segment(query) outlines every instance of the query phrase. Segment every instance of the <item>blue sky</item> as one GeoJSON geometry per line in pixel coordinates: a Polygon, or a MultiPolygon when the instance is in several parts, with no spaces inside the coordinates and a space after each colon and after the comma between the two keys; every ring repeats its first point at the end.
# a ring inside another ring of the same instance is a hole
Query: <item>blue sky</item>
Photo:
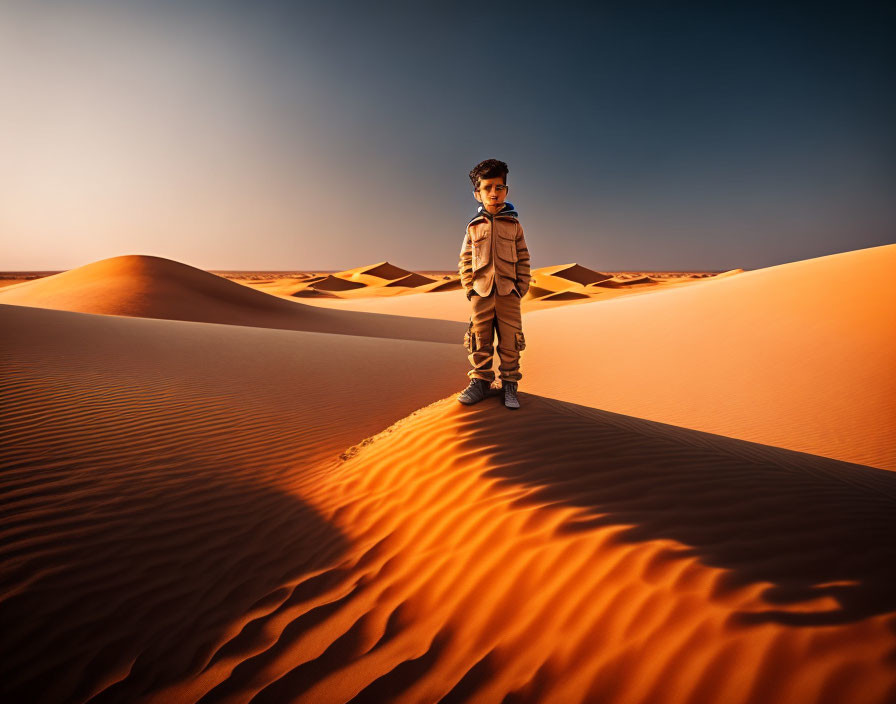
{"type": "Polygon", "coordinates": [[[518,208],[536,267],[575,261],[597,269],[748,269],[896,242],[896,153],[893,38],[896,14],[884,4],[825,9],[801,5],[708,7],[611,3],[554,8],[523,3],[291,3],[47,1],[0,0],[0,79],[10,87],[5,96],[0,185],[8,196],[0,208],[0,269],[66,269],[120,254],[152,254],[211,269],[344,269],[385,259],[414,270],[455,268],[465,223],[475,209],[466,173],[480,159],[499,158],[510,164],[510,199],[518,208]]]}

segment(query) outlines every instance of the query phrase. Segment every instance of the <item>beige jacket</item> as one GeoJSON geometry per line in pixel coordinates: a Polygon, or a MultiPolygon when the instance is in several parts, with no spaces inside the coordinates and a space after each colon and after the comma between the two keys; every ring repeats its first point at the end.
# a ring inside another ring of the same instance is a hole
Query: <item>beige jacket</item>
{"type": "Polygon", "coordinates": [[[493,217],[481,213],[468,224],[460,254],[459,269],[462,286],[468,294],[471,289],[483,296],[488,296],[494,281],[499,295],[508,295],[515,289],[522,298],[529,289],[530,273],[530,256],[524,237],[523,229],[510,205],[506,203],[504,210],[493,217]]]}

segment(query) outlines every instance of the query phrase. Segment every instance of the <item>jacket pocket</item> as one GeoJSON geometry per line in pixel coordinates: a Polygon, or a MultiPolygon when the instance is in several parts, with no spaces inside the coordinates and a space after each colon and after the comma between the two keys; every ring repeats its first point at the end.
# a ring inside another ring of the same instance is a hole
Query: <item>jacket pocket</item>
{"type": "Polygon", "coordinates": [[[490,257],[490,238],[488,234],[484,234],[471,240],[472,250],[473,255],[472,259],[473,269],[476,270],[488,264],[490,257]]]}
{"type": "Polygon", "coordinates": [[[511,237],[505,237],[499,234],[496,243],[496,249],[499,256],[505,261],[512,263],[516,263],[518,259],[515,238],[511,237]]]}
{"type": "Polygon", "coordinates": [[[523,332],[519,331],[514,333],[515,339],[515,345],[517,350],[520,351],[524,350],[526,346],[523,332]]]}

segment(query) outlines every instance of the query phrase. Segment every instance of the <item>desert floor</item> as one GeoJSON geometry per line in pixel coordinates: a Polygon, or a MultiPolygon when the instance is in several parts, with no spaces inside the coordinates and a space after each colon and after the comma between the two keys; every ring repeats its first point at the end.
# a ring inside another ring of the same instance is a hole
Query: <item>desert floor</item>
{"type": "Polygon", "coordinates": [[[511,411],[494,398],[468,408],[455,401],[470,366],[461,343],[470,311],[455,272],[410,272],[386,261],[339,272],[210,272],[158,257],[127,254],[66,271],[0,273],[0,624],[0,698],[10,702],[552,702],[781,704],[896,703],[896,244],[743,272],[600,272],[575,263],[538,268],[523,304],[522,409],[511,411]]]}

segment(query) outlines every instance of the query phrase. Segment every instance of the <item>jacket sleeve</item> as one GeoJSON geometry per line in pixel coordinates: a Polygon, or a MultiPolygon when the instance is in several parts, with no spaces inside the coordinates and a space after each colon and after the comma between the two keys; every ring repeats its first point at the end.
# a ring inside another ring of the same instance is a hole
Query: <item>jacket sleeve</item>
{"type": "Polygon", "coordinates": [[[524,236],[522,225],[520,225],[520,235],[516,242],[518,259],[516,267],[517,277],[517,281],[521,295],[525,295],[529,288],[531,276],[530,263],[530,254],[524,236]]]}
{"type": "Polygon", "coordinates": [[[460,254],[459,265],[460,281],[468,297],[473,285],[472,252],[468,229],[465,234],[460,254]]]}

